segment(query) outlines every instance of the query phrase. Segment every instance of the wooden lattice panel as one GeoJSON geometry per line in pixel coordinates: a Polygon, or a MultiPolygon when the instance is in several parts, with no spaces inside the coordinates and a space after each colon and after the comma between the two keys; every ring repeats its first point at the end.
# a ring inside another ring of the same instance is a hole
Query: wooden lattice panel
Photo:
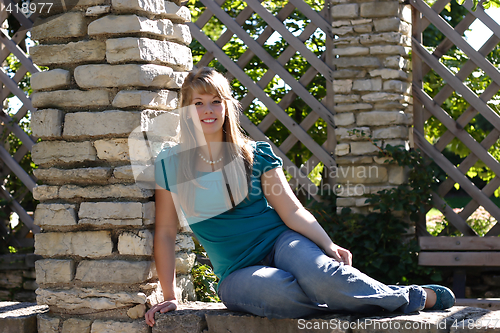
{"type": "Polygon", "coordinates": [[[207,8],[190,27],[193,36],[208,51],[195,66],[206,66],[215,58],[229,71],[227,75],[230,80],[235,78],[248,89],[248,94],[241,99],[244,111],[257,97],[270,111],[257,127],[243,113],[240,118],[242,126],[252,138],[270,142],[276,152],[283,160],[285,169],[294,177],[292,185],[302,185],[314,199],[320,200],[317,187],[306,176],[322,161],[327,169],[337,166],[333,156],[336,140],[333,131],[333,70],[325,59],[332,59],[327,53],[332,48],[328,41],[333,38],[327,7],[318,13],[302,0],[289,0],[274,17],[258,0],[246,0],[246,7],[234,18],[221,8],[226,0],[200,0],[207,8]],[[283,22],[297,9],[311,21],[297,37],[287,30],[283,22]],[[292,88],[281,100],[278,104],[265,93],[264,88],[277,76],[292,88]],[[306,47],[304,43],[319,27],[327,37],[327,47],[323,55],[319,57],[306,47]],[[297,52],[311,65],[305,74],[298,80],[293,77],[284,66],[297,52]],[[310,106],[312,110],[299,124],[285,112],[297,96],[310,106]],[[274,32],[278,32],[289,45],[276,59],[262,47],[274,32]],[[265,132],[278,120],[292,133],[277,147],[268,139],[265,132]],[[255,40],[240,26],[255,13],[256,13],[268,24],[255,40]],[[298,142],[300,142],[314,154],[301,166],[297,166],[285,155],[298,142]],[[327,79],[327,95],[323,101],[319,100],[305,88],[318,73],[327,79]],[[236,61],[224,53],[223,47],[235,36],[244,42],[249,47],[236,61]],[[255,55],[270,69],[256,82],[248,76],[244,70],[255,55]],[[201,30],[214,15],[227,29],[216,41],[211,39],[201,30]],[[328,136],[320,146],[307,132],[317,121],[321,117],[328,125],[328,136]]]}
{"type": "MultiPolygon", "coordinates": [[[[23,193],[16,193],[16,199],[7,190],[4,185],[0,185],[0,197],[8,201],[10,209],[18,214],[21,221],[24,225],[22,230],[15,235],[10,235],[9,245],[18,247],[33,246],[33,239],[24,238],[30,230],[34,233],[38,233],[41,229],[33,223],[33,219],[19,203],[28,192],[32,192],[36,185],[35,178],[27,174],[19,164],[22,158],[32,149],[35,139],[22,130],[18,123],[27,113],[37,110],[32,106],[31,100],[19,86],[20,81],[24,79],[27,73],[36,73],[41,71],[31,60],[19,45],[25,40],[27,32],[31,29],[35,15],[28,18],[16,10],[9,11],[5,8],[15,8],[15,2],[8,0],[0,2],[0,26],[12,15],[10,19],[19,23],[19,27],[11,38],[5,29],[0,30],[0,62],[4,63],[7,57],[12,54],[21,62],[21,66],[11,78],[4,69],[0,69],[0,99],[3,106],[6,99],[11,93],[18,97],[23,104],[17,113],[15,119],[11,118],[3,109],[0,113],[1,131],[5,136],[12,132],[23,143],[13,156],[1,145],[0,150],[0,161],[2,165],[1,179],[5,179],[11,173],[15,174],[27,188],[23,193]]],[[[6,229],[0,231],[5,233],[6,229]]]]}
{"type": "MultiPolygon", "coordinates": [[[[500,115],[487,104],[500,90],[500,71],[485,58],[500,43],[500,25],[485,13],[483,8],[479,5],[476,11],[472,11],[472,2],[468,0],[464,5],[469,12],[455,28],[451,26],[439,14],[450,0],[439,0],[431,8],[422,0],[410,0],[414,9],[413,16],[412,57],[413,65],[414,131],[415,142],[422,151],[434,160],[448,175],[447,180],[442,183],[433,197],[434,205],[445,215],[449,222],[465,236],[477,236],[476,232],[465,222],[479,206],[483,206],[496,220],[500,222],[500,209],[489,198],[500,185],[500,163],[487,151],[500,138],[500,115]],[[461,35],[476,19],[482,22],[494,33],[487,42],[476,52],[461,35]],[[472,197],[472,201],[458,214],[441,198],[449,192],[456,182],[472,197]],[[482,189],[478,188],[466,175],[470,168],[480,160],[496,175],[482,189]],[[479,113],[494,127],[481,142],[476,141],[464,128],[479,113]],[[450,162],[441,152],[455,139],[459,139],[472,153],[457,166],[450,162]],[[454,45],[464,52],[469,59],[455,74],[448,68],[440,60],[454,45]],[[479,95],[472,91],[464,82],[478,67],[493,80],[490,85],[479,95]],[[441,106],[454,92],[458,93],[469,105],[468,109],[455,120],[441,106]],[[432,54],[422,45],[422,33],[431,23],[447,37],[437,46],[432,54]],[[424,123],[433,116],[446,127],[447,131],[433,145],[425,138],[424,123]],[[432,99],[423,89],[423,77],[432,70],[447,83],[432,99]]],[[[496,236],[500,234],[500,224],[496,223],[485,236],[496,236]]]]}

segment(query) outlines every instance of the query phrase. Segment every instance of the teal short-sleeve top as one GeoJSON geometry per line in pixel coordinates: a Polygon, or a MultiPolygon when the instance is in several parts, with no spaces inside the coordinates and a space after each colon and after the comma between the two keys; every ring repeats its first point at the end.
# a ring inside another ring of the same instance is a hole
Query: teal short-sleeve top
{"type": "MultiPolygon", "coordinates": [[[[186,217],[191,229],[206,251],[214,267],[214,272],[219,278],[220,282],[233,271],[258,263],[270,252],[276,240],[280,234],[288,229],[277,213],[269,204],[263,193],[261,183],[261,174],[283,165],[281,158],[275,155],[269,143],[257,141],[257,142],[250,141],[254,155],[251,183],[247,197],[233,208],[215,216],[209,214],[210,207],[218,205],[225,194],[226,189],[221,172],[200,172],[197,180],[205,189],[197,187],[195,191],[195,207],[198,212],[198,202],[203,202],[203,209],[207,210],[207,216],[201,218],[197,217],[186,217]]],[[[177,173],[179,169],[175,146],[161,150],[155,161],[155,181],[161,187],[175,193],[175,186],[169,186],[169,179],[175,183],[177,173]]]]}

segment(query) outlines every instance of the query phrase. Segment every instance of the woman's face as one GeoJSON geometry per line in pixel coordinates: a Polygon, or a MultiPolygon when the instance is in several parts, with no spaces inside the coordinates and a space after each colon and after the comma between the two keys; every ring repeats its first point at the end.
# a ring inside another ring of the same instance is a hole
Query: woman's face
{"type": "Polygon", "coordinates": [[[191,114],[195,126],[198,130],[202,130],[205,136],[222,135],[222,128],[224,123],[226,110],[224,101],[219,96],[210,94],[201,94],[197,92],[193,93],[192,103],[195,107],[197,113],[191,114]]]}

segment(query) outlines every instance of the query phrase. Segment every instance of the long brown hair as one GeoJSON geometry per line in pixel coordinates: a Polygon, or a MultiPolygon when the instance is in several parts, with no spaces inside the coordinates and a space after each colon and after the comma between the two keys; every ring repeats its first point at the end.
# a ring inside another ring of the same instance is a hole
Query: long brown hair
{"type": "MultiPolygon", "coordinates": [[[[241,110],[241,105],[232,95],[231,87],[227,79],[213,68],[203,67],[192,71],[185,79],[180,92],[180,108],[186,108],[192,104],[192,99],[195,92],[202,94],[209,94],[217,96],[223,101],[226,110],[223,126],[223,142],[232,143],[224,146],[223,155],[232,159],[242,158],[245,168],[239,174],[245,173],[248,187],[250,189],[253,160],[252,147],[247,143],[252,140],[244,134],[240,126],[239,117],[241,110]]],[[[181,151],[188,152],[179,155],[179,165],[178,184],[189,184],[178,188],[181,205],[188,216],[197,215],[194,210],[195,186],[202,187],[196,180],[195,161],[197,157],[198,149],[189,149],[193,147],[197,147],[193,120],[188,118],[188,112],[181,112],[180,129],[178,140],[181,151]]],[[[235,202],[241,202],[244,198],[237,192],[231,193],[235,202]]],[[[237,179],[228,179],[234,183],[237,179]]],[[[233,177],[238,173],[232,173],[233,177]]]]}

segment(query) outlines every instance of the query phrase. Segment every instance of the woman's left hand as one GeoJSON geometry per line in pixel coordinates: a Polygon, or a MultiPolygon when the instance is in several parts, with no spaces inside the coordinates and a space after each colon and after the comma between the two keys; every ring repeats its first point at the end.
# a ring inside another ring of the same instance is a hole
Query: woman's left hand
{"type": "Polygon", "coordinates": [[[352,266],[352,255],[350,251],[332,243],[330,247],[324,251],[330,257],[340,262],[342,262],[346,265],[352,266]]]}

